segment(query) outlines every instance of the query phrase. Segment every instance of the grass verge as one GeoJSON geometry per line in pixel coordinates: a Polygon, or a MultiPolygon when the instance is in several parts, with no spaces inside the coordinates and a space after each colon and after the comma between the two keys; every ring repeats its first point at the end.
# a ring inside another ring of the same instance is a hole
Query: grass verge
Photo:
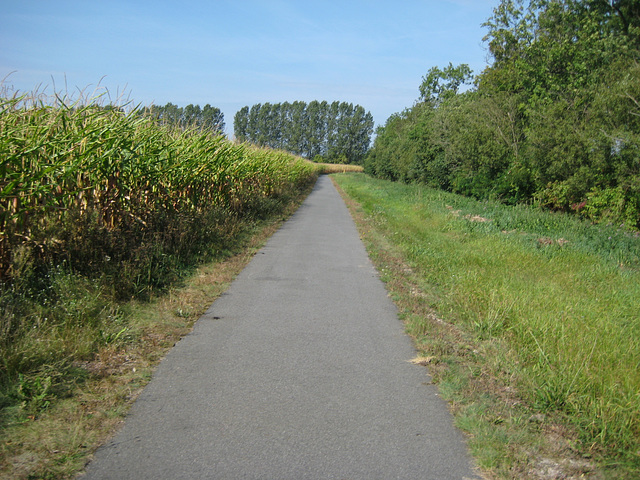
{"type": "Polygon", "coordinates": [[[111,303],[102,304],[96,291],[76,278],[64,278],[75,290],[84,288],[80,309],[86,310],[84,317],[89,319],[91,312],[112,317],[115,327],[102,333],[85,328],[78,328],[59,333],[61,345],[66,335],[102,335],[106,337],[97,352],[63,367],[52,362],[44,366],[37,375],[22,376],[16,392],[23,397],[21,403],[3,409],[0,421],[0,479],[54,479],[72,478],[83,469],[92,452],[120,426],[127,411],[151,376],[154,368],[165,354],[181,337],[189,332],[197,319],[224,290],[249,261],[253,255],[297,207],[310,191],[310,185],[303,194],[292,200],[282,212],[267,219],[249,223],[235,232],[234,243],[228,246],[218,260],[201,266],[182,282],[145,302],[111,303]],[[92,298],[96,307],[88,309],[86,302],[92,298]]]}
{"type": "Polygon", "coordinates": [[[469,447],[488,477],[534,479],[579,478],[636,478],[640,473],[640,284],[640,237],[611,227],[594,226],[571,217],[477,201],[418,186],[408,186],[354,174],[340,174],[333,177],[347,200],[365,243],[401,313],[409,334],[414,338],[420,354],[416,362],[427,365],[442,394],[450,401],[457,425],[469,435],[469,447]]]}

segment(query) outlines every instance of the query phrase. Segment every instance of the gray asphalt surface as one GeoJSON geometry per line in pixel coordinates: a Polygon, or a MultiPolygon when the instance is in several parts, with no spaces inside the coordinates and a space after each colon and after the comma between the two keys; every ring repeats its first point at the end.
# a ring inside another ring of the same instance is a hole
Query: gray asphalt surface
{"type": "Polygon", "coordinates": [[[274,236],[197,323],[192,333],[181,340],[168,354],[130,412],[120,433],[96,453],[83,480],[170,479],[393,479],[456,480],[476,478],[464,441],[424,367],[408,363],[416,354],[381,281],[367,255],[348,210],[328,177],[323,176],[299,210],[274,236]]]}

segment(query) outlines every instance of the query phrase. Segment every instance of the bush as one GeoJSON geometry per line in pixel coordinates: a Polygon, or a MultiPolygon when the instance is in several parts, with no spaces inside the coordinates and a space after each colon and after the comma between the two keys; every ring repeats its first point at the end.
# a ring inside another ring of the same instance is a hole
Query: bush
{"type": "Polygon", "coordinates": [[[625,191],[621,186],[611,188],[594,188],[588,194],[581,213],[588,218],[597,222],[609,223],[622,225],[628,228],[640,228],[640,189],[633,190],[629,189],[625,191]]]}

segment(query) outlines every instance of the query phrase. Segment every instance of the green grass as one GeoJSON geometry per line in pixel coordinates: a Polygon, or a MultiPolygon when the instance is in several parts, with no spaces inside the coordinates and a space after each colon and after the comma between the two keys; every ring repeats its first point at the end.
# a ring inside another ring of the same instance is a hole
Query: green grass
{"type": "Polygon", "coordinates": [[[337,175],[336,180],[350,197],[360,204],[363,217],[363,234],[391,289],[396,289],[407,327],[430,362],[444,367],[436,375],[447,395],[459,405],[459,424],[473,434],[472,444],[484,466],[508,478],[533,459],[522,452],[540,442],[535,439],[562,430],[563,448],[556,441],[555,456],[588,458],[613,479],[640,474],[640,266],[640,239],[636,233],[593,225],[567,216],[525,207],[507,207],[497,203],[479,202],[422,187],[380,181],[361,175],[337,175]]]}

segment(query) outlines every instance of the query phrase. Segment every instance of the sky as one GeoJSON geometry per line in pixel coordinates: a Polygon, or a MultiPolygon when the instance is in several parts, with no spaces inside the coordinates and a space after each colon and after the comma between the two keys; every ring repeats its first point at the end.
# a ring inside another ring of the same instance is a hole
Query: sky
{"type": "Polygon", "coordinates": [[[483,24],[490,16],[500,0],[208,0],[106,0],[0,0],[0,76],[5,92],[38,92],[93,96],[102,94],[112,102],[148,105],[172,103],[182,107],[191,104],[216,106],[224,113],[227,134],[232,136],[234,115],[241,107],[264,103],[322,100],[359,104],[372,114],[376,125],[384,124],[389,116],[413,105],[419,96],[419,86],[430,67],[467,63],[477,75],[489,62],[483,24]]]}

